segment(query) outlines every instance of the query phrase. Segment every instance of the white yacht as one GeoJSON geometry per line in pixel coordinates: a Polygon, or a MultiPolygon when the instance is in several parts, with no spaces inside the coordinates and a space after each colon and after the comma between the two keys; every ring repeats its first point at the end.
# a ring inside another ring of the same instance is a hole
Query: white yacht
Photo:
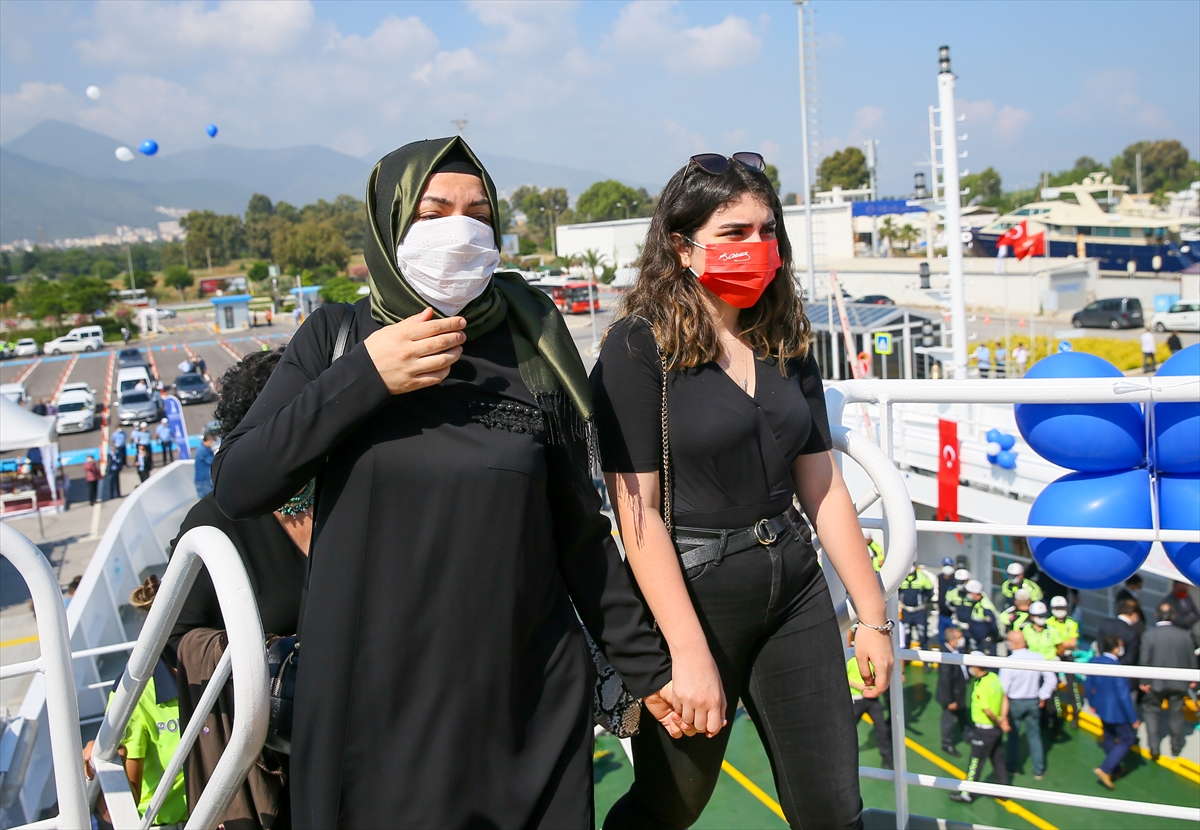
{"type": "Polygon", "coordinates": [[[1081,184],[1042,188],[1040,201],[1026,204],[971,233],[976,255],[996,257],[998,239],[1005,231],[1027,219],[1031,233],[1047,231],[1047,255],[1052,257],[1083,256],[1099,259],[1101,271],[1177,272],[1200,261],[1200,251],[1186,241],[1198,224],[1195,218],[1168,213],[1134,199],[1126,186],[1113,183],[1111,176],[1101,172],[1090,174],[1081,184]]]}

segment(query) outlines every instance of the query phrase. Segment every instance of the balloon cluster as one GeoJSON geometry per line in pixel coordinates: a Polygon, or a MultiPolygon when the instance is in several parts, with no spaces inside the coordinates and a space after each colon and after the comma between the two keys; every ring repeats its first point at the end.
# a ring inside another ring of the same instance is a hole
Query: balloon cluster
{"type": "MultiPolygon", "coordinates": [[[[146,139],[138,146],[138,152],[149,157],[156,155],[160,147],[155,139],[146,139]]],[[[129,147],[121,146],[115,150],[115,155],[118,160],[124,162],[132,161],[135,157],[133,152],[129,147]]],[[[214,124],[209,124],[205,131],[210,138],[215,138],[218,133],[218,127],[214,124]]],[[[88,96],[94,98],[99,98],[99,89],[95,87],[89,87],[88,96]],[[90,94],[95,89],[95,95],[90,94]]]]}
{"type": "MultiPolygon", "coordinates": [[[[1099,404],[1018,404],[1014,409],[1017,426],[1028,445],[1049,461],[1075,471],[1049,484],[1036,499],[1029,514],[1029,525],[1073,525],[1078,527],[1152,529],[1152,471],[1157,479],[1160,526],[1164,529],[1200,530],[1200,402],[1155,404],[1153,445],[1147,453],[1146,426],[1141,406],[1129,403],[1099,404]]],[[[1078,589],[1096,589],[1115,585],[1135,573],[1149,554],[1151,542],[1030,537],[1031,550],[1040,567],[1057,581],[1078,589]]],[[[1096,356],[1068,351],[1041,360],[1026,373],[1026,378],[1124,377],[1117,367],[1096,356]]],[[[1200,583],[1200,543],[1165,543],[1164,547],[1173,564],[1193,583],[1200,583]]],[[[1163,364],[1156,377],[1200,375],[1200,343],[1184,349],[1163,364]]]]}
{"type": "Polygon", "coordinates": [[[1016,465],[1017,453],[1012,451],[1016,441],[1015,436],[1004,433],[997,429],[991,429],[986,433],[987,445],[987,458],[989,462],[1008,470],[1014,469],[1016,465]]]}

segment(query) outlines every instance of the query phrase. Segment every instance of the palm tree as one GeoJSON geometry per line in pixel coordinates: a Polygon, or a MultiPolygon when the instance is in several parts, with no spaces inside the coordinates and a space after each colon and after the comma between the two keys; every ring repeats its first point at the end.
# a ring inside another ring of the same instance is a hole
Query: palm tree
{"type": "Polygon", "coordinates": [[[593,282],[597,279],[597,268],[606,264],[608,257],[597,250],[593,248],[575,255],[582,264],[586,265],[588,272],[588,279],[593,282]]]}
{"type": "Polygon", "coordinates": [[[892,216],[887,216],[878,229],[879,240],[888,242],[889,251],[898,237],[899,231],[892,216]]]}

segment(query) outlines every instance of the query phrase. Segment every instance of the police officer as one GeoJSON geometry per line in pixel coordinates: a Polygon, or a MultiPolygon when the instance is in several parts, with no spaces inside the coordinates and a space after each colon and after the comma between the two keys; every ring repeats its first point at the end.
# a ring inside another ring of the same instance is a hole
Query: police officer
{"type": "Polygon", "coordinates": [[[939,644],[945,648],[945,631],[953,625],[953,614],[947,603],[947,595],[956,585],[954,578],[954,560],[950,557],[945,557],[942,561],[941,569],[937,579],[938,603],[938,628],[939,644]]]}
{"type": "Polygon", "coordinates": [[[881,570],[884,560],[884,551],[882,547],[873,537],[870,532],[864,531],[864,539],[867,545],[872,561],[873,568],[877,573],[881,570]]]}
{"type": "Polygon", "coordinates": [[[967,634],[972,650],[978,650],[990,655],[994,655],[999,637],[998,615],[994,606],[983,594],[983,587],[980,581],[972,579],[966,585],[966,601],[969,605],[969,614],[967,624],[967,634]]]}
{"type": "MultiPolygon", "coordinates": [[[[1051,616],[1047,621],[1047,627],[1058,635],[1061,641],[1061,654],[1059,659],[1074,662],[1074,650],[1078,647],[1079,637],[1079,623],[1068,615],[1068,600],[1063,596],[1056,596],[1051,598],[1050,604],[1051,616]]],[[[1062,723],[1067,717],[1066,706],[1074,707],[1070,718],[1073,724],[1078,729],[1079,717],[1083,704],[1083,686],[1078,675],[1071,673],[1060,673],[1059,678],[1066,686],[1057,690],[1054,699],[1058,721],[1055,726],[1060,733],[1062,723]]]]}
{"type": "MultiPolygon", "coordinates": [[[[1059,631],[1048,626],[1048,610],[1045,602],[1033,602],[1030,607],[1029,624],[1021,631],[1025,636],[1028,648],[1032,651],[1039,653],[1047,660],[1059,660],[1061,650],[1065,647],[1059,631]]],[[[1052,709],[1048,707],[1042,709],[1044,725],[1051,727],[1055,735],[1061,734],[1062,730],[1061,705],[1056,692],[1055,699],[1056,706],[1052,709]]]]}
{"type": "Polygon", "coordinates": [[[1025,569],[1022,564],[1015,562],[1008,565],[1007,572],[1009,578],[1002,583],[1001,592],[1006,604],[1013,602],[1016,592],[1023,589],[1029,592],[1031,603],[1044,600],[1044,593],[1040,586],[1033,582],[1025,579],[1025,569]]]}
{"type": "Polygon", "coordinates": [[[966,633],[970,615],[971,604],[967,598],[966,583],[971,580],[970,572],[964,568],[959,568],[954,573],[955,585],[946,593],[945,602],[954,625],[958,627],[966,633]]]}
{"type": "Polygon", "coordinates": [[[1000,622],[1006,633],[1010,631],[1023,629],[1028,623],[1031,600],[1029,591],[1023,588],[1016,592],[1013,604],[1006,608],[1001,614],[1000,622]]]}
{"type": "Polygon", "coordinates": [[[931,578],[914,563],[910,572],[899,586],[898,595],[901,608],[901,620],[904,627],[907,642],[916,644],[920,648],[926,648],[928,639],[927,628],[929,603],[933,597],[935,587],[931,578]]]}
{"type": "MultiPolygon", "coordinates": [[[[973,727],[971,739],[971,753],[967,780],[974,782],[981,780],[984,765],[988,759],[992,761],[996,783],[1007,785],[1010,781],[1001,739],[1011,728],[1008,716],[1008,702],[997,674],[984,668],[973,666],[968,670],[975,679],[971,692],[970,714],[973,727]]],[[[954,792],[949,795],[951,800],[970,804],[975,798],[968,792],[954,792]]],[[[980,656],[980,651],[971,653],[980,656]]]]}

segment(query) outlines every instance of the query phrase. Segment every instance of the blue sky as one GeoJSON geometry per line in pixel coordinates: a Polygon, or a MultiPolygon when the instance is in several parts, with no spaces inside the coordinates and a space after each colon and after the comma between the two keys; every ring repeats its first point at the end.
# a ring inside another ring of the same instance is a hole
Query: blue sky
{"type": "MultiPolygon", "coordinates": [[[[787,2],[390,2],[34,2],[5,0],[0,5],[0,142],[11,140],[46,117],[70,121],[130,142],[154,136],[166,152],[205,144],[204,124],[218,122],[221,141],[252,148],[320,144],[370,160],[410,140],[450,133],[452,118],[468,118],[467,140],[493,153],[593,170],[658,187],[692,152],[758,150],[779,166],[785,189],[801,188],[796,8],[787,2]],[[90,83],[104,91],[95,103],[83,95],[90,83]]],[[[936,101],[936,49],[951,45],[971,171],[997,167],[1007,186],[1034,183],[1041,170],[1067,168],[1082,154],[1106,160],[1137,139],[1174,138],[1200,155],[1200,55],[1195,48],[1200,2],[884,2],[816,0],[820,96],[820,154],[877,137],[881,190],[886,194],[908,193],[916,166],[928,153],[927,107],[936,101]]]]}

